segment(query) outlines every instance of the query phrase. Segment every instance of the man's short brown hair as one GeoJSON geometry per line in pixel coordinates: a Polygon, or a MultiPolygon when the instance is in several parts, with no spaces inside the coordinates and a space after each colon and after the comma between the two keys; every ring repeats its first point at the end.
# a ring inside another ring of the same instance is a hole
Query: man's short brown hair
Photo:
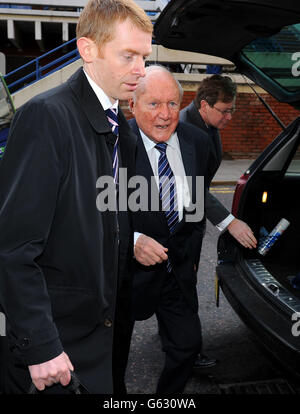
{"type": "Polygon", "coordinates": [[[76,29],[76,35],[78,40],[81,37],[86,37],[92,39],[98,47],[113,39],[115,27],[115,23],[118,21],[122,22],[128,18],[131,20],[132,24],[147,33],[152,33],[153,27],[150,19],[147,15],[144,10],[139,7],[133,0],[89,0],[80,15],[76,29]]]}
{"type": "Polygon", "coordinates": [[[232,102],[236,96],[237,90],[236,84],[233,82],[229,76],[213,75],[213,76],[205,78],[200,84],[197,91],[195,99],[195,103],[197,108],[199,109],[201,105],[201,101],[205,100],[212,108],[218,100],[219,101],[226,103],[232,102]]]}

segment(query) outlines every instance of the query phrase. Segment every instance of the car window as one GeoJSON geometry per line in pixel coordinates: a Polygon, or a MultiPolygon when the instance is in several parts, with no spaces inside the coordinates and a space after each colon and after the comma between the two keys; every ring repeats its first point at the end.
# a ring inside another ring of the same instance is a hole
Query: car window
{"type": "Polygon", "coordinates": [[[8,137],[10,124],[13,117],[15,111],[13,103],[9,92],[5,82],[2,76],[0,74],[0,160],[4,153],[8,137]]]}
{"type": "Polygon", "coordinates": [[[298,145],[298,147],[286,171],[286,174],[290,175],[293,174],[300,174],[300,145],[298,145]]]}
{"type": "Polygon", "coordinates": [[[280,149],[276,148],[273,152],[273,154],[266,164],[265,165],[263,169],[263,171],[283,171],[289,158],[291,153],[294,152],[295,146],[296,146],[299,139],[299,137],[298,130],[293,136],[293,137],[286,142],[280,149]]]}
{"type": "Polygon", "coordinates": [[[295,24],[293,25],[283,27],[279,33],[268,38],[258,38],[242,49],[242,54],[263,72],[286,90],[290,92],[299,91],[300,83],[300,24],[295,24]]]}

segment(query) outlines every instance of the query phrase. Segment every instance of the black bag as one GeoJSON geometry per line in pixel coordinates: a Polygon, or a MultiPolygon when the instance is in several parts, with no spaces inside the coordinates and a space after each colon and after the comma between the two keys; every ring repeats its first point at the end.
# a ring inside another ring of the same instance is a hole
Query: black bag
{"type": "MultiPolygon", "coordinates": [[[[89,392],[82,384],[75,373],[71,371],[71,380],[68,385],[64,388],[68,390],[70,393],[77,394],[90,394],[89,392]]],[[[33,383],[32,383],[29,389],[28,394],[41,394],[44,392],[37,390],[37,389],[33,383]]],[[[47,387],[45,388],[49,388],[51,387],[47,387]]]]}

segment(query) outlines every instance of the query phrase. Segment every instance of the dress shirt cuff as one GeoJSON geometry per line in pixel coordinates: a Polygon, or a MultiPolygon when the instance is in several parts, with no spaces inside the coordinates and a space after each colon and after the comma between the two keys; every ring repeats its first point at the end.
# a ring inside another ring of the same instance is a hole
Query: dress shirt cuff
{"type": "Polygon", "coordinates": [[[139,237],[142,233],[136,232],[134,232],[134,247],[139,237]]]}
{"type": "Polygon", "coordinates": [[[222,231],[226,229],[228,226],[235,218],[232,214],[229,214],[225,219],[215,226],[219,229],[218,230],[222,231]]]}

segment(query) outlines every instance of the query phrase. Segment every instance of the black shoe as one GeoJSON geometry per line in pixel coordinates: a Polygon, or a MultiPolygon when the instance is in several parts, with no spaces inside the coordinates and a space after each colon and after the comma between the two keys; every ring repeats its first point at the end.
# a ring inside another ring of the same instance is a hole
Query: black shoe
{"type": "Polygon", "coordinates": [[[202,370],[207,368],[211,368],[217,365],[218,362],[217,359],[211,358],[206,356],[202,354],[198,354],[195,361],[193,368],[194,371],[202,370]]]}

